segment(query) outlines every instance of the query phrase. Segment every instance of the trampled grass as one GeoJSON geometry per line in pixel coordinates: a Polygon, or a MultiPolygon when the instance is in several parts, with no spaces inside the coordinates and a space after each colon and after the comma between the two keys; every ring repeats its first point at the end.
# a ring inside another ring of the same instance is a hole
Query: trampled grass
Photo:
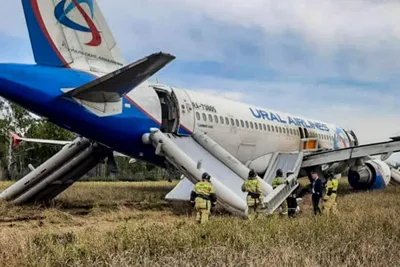
{"type": "Polygon", "coordinates": [[[400,266],[400,188],[391,186],[384,190],[374,192],[352,193],[345,184],[341,184],[338,202],[340,213],[337,217],[313,217],[308,198],[302,204],[302,213],[295,219],[281,218],[277,216],[250,221],[224,215],[213,216],[208,224],[203,226],[196,225],[193,217],[186,215],[176,215],[163,197],[174,185],[164,182],[134,183],[103,183],[77,183],[61,195],[52,207],[14,207],[2,202],[0,206],[0,266],[188,266],[400,266]]]}

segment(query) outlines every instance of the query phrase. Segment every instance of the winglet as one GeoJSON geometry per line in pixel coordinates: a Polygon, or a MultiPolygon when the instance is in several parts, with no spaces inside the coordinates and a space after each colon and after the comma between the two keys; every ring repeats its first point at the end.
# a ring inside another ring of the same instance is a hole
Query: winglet
{"type": "Polygon", "coordinates": [[[9,133],[13,139],[13,146],[14,148],[18,147],[21,142],[22,141],[20,136],[19,136],[15,133],[11,131],[9,131],[9,133]]]}

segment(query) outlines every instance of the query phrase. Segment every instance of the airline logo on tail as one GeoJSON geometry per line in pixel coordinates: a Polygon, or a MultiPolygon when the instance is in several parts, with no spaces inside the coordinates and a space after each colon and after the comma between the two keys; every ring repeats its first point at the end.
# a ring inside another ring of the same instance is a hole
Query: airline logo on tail
{"type": "Polygon", "coordinates": [[[93,0],[72,0],[70,4],[66,5],[67,0],[63,0],[57,4],[54,11],[54,15],[58,22],[67,27],[78,31],[90,33],[92,34],[92,39],[85,45],[92,46],[98,46],[101,44],[102,40],[100,33],[95,24],[93,20],[94,16],[94,7],[93,0]],[[75,7],[84,19],[87,25],[82,25],[71,20],[68,16],[69,13],[75,9],[75,7]],[[88,4],[90,11],[90,15],[85,11],[81,5],[82,3],[88,4]]]}

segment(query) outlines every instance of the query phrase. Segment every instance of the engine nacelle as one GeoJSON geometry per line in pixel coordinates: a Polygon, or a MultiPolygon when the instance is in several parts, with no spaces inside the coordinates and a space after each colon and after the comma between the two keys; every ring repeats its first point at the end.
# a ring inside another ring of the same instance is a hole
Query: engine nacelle
{"type": "Polygon", "coordinates": [[[355,169],[351,168],[348,173],[348,179],[349,183],[354,189],[359,190],[378,189],[382,189],[386,187],[389,183],[391,178],[391,171],[389,166],[384,162],[380,160],[370,160],[365,162],[364,166],[359,166],[355,169]]]}

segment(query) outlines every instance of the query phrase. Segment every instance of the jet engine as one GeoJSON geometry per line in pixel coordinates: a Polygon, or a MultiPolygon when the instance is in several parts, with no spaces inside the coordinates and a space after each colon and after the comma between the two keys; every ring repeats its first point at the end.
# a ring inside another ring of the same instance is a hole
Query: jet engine
{"type": "Polygon", "coordinates": [[[391,171],[389,166],[384,162],[380,160],[374,160],[369,160],[364,162],[364,164],[350,168],[348,175],[348,179],[349,183],[354,189],[359,190],[378,189],[382,189],[386,187],[389,183],[391,178],[391,171]]]}

